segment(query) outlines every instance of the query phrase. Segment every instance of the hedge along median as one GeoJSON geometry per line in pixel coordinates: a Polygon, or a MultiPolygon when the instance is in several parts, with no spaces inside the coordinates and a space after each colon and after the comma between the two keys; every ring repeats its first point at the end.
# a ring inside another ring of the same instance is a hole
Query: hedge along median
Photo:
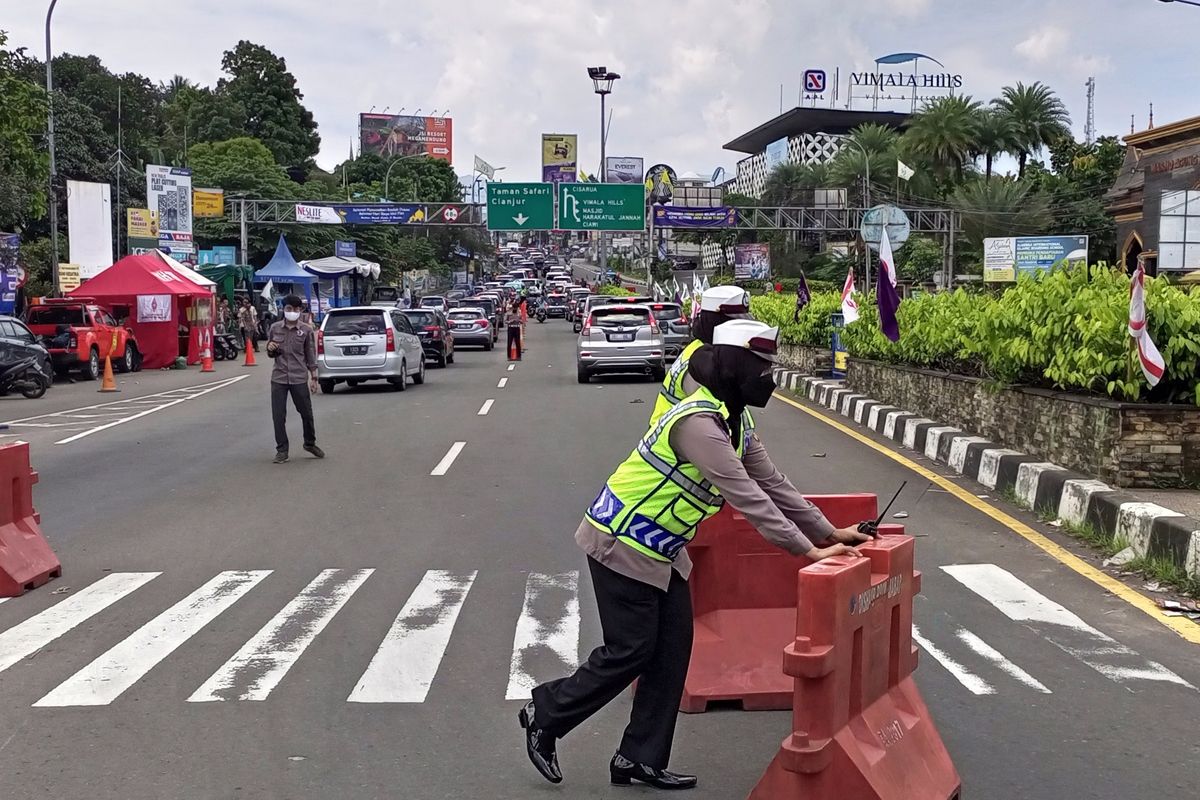
{"type": "MultiPolygon", "coordinates": [[[[1164,380],[1151,391],[1137,364],[1127,332],[1129,280],[1122,272],[1101,266],[1061,271],[1041,277],[1024,276],[1000,295],[960,290],[905,299],[898,311],[902,339],[894,344],[881,334],[873,298],[859,297],[861,319],[843,331],[843,341],[852,356],[847,385],[889,404],[994,438],[998,442],[1098,476],[1122,486],[1184,486],[1200,479],[1200,385],[1196,364],[1200,351],[1200,300],[1159,278],[1146,281],[1149,328],[1168,365],[1164,380]]],[[[822,291],[796,318],[794,298],[771,294],[751,299],[755,316],[781,328],[785,342],[795,346],[829,347],[830,314],[840,310],[840,295],[822,291]]]]}

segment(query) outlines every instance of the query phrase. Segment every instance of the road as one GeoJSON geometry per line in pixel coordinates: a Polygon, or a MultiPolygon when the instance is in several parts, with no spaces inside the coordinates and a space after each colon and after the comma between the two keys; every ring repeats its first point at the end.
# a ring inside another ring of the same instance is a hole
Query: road
{"type": "MultiPolygon", "coordinates": [[[[203,384],[220,387],[165,408],[161,396],[145,401],[154,411],[63,444],[57,429],[29,427],[42,523],[66,570],[63,579],[0,605],[0,765],[5,797],[107,798],[439,798],[624,797],[604,771],[629,709],[624,696],[559,745],[567,784],[556,789],[540,780],[527,762],[515,716],[528,684],[562,674],[600,641],[595,602],[572,532],[597,489],[642,433],[657,387],[635,379],[576,384],[569,325],[531,325],[527,357],[510,371],[501,352],[459,352],[458,363],[401,394],[371,385],[315,398],[324,462],[294,450],[290,464],[273,466],[266,368],[219,365],[217,375],[156,373],[123,388],[122,401],[203,384]]],[[[1195,799],[1200,670],[1195,647],[946,492],[930,491],[908,468],[777,400],[760,415],[760,433],[776,460],[806,492],[892,491],[904,478],[911,482],[895,508],[907,511],[925,581],[916,613],[924,650],[916,677],[973,800],[1195,799]]],[[[789,731],[789,713],[721,711],[681,716],[673,766],[701,774],[697,798],[745,797],[789,731]]],[[[99,426],[77,415],[100,398],[90,385],[56,387],[45,401],[0,402],[7,420],[68,411],[71,435],[99,426]]]]}

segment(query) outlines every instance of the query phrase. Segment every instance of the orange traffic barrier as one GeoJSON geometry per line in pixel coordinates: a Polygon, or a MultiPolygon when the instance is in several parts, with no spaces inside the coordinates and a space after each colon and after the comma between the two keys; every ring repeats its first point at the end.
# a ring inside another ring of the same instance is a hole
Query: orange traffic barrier
{"type": "Polygon", "coordinates": [[[102,385],[98,391],[106,393],[120,392],[116,385],[111,360],[111,356],[105,356],[102,385]]]}
{"type": "Polygon", "coordinates": [[[32,485],[37,482],[37,473],[30,468],[28,443],[18,442],[0,446],[0,488],[0,524],[0,597],[16,597],[62,575],[61,564],[40,531],[40,516],[34,509],[32,501],[32,485]]]}
{"type": "Polygon", "coordinates": [[[250,367],[257,366],[255,359],[252,339],[247,335],[245,343],[245,357],[244,366],[250,367]]]}
{"type": "MultiPolygon", "coordinates": [[[[803,557],[792,556],[767,542],[741,514],[727,504],[719,514],[705,521],[687,550],[695,566],[689,580],[694,620],[694,645],[680,709],[687,713],[704,712],[710,702],[738,702],[744,710],[785,710],[792,707],[792,680],[779,671],[779,651],[793,639],[796,623],[795,600],[798,570],[812,562],[803,557]]],[[[837,528],[876,518],[877,498],[873,493],[808,497],[837,528]]]]}
{"type": "Polygon", "coordinates": [[[215,372],[213,361],[212,353],[211,349],[206,349],[201,359],[202,366],[201,373],[211,373],[215,372]]]}
{"type": "Polygon", "coordinates": [[[952,800],[960,796],[961,781],[912,677],[918,659],[912,636],[913,597],[920,591],[920,574],[914,571],[914,539],[901,535],[885,535],[859,548],[863,559],[833,558],[808,566],[799,572],[797,599],[798,613],[794,640],[783,652],[783,671],[794,678],[793,730],[750,795],[750,800],[952,800]]]}

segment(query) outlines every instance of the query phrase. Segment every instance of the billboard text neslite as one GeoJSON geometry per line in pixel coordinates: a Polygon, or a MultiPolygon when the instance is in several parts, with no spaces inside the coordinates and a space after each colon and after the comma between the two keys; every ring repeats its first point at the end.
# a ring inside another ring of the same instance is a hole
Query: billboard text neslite
{"type": "Polygon", "coordinates": [[[427,117],[370,113],[362,113],[360,117],[360,148],[362,153],[373,153],[382,157],[397,156],[424,155],[449,161],[453,161],[452,142],[452,119],[444,117],[427,117]]]}

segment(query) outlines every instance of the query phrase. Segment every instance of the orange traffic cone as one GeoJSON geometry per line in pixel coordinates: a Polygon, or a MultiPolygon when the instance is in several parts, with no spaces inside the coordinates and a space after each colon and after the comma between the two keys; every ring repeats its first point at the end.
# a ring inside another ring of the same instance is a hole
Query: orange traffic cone
{"type": "Polygon", "coordinates": [[[215,372],[211,350],[210,349],[206,349],[202,358],[202,366],[201,373],[211,373],[215,372]]]}
{"type": "Polygon", "coordinates": [[[515,338],[510,340],[508,352],[508,361],[515,361],[519,360],[519,353],[517,341],[515,338]]]}
{"type": "Polygon", "coordinates": [[[245,357],[244,366],[250,367],[257,366],[254,355],[252,339],[248,336],[245,343],[245,357]]]}
{"type": "Polygon", "coordinates": [[[102,384],[98,391],[103,393],[120,392],[115,383],[114,375],[111,360],[111,356],[106,356],[105,361],[102,384]]]}

